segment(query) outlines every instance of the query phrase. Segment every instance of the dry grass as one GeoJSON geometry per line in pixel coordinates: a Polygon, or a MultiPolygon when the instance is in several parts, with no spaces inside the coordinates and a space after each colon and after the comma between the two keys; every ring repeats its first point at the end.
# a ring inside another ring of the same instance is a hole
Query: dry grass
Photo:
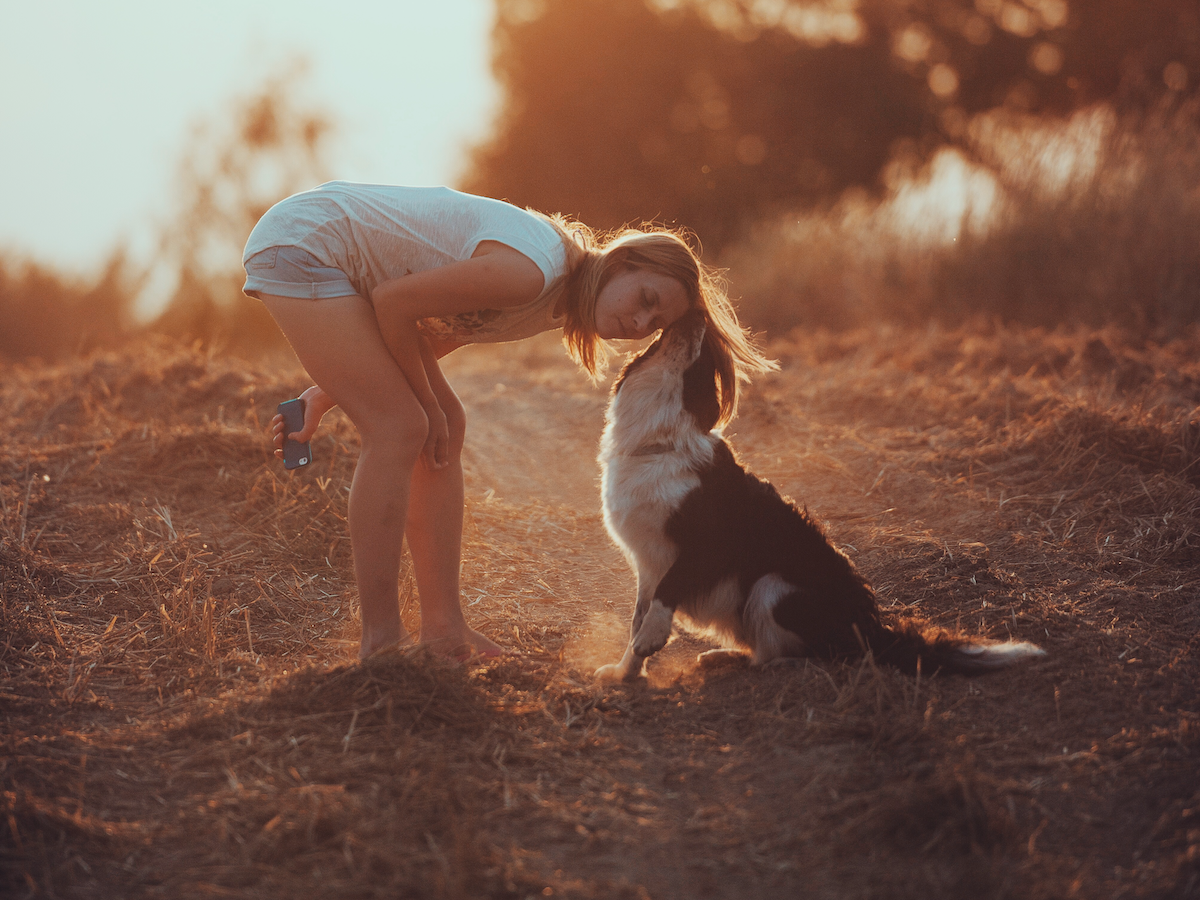
{"type": "MultiPolygon", "coordinates": [[[[466,353],[448,366],[471,412],[463,592],[470,620],[515,652],[499,662],[459,668],[416,652],[350,665],[357,622],[344,520],[357,437],[336,415],[316,443],[313,469],[290,477],[267,456],[262,427],[277,401],[305,385],[291,361],[250,364],[152,343],[58,367],[3,369],[0,403],[8,428],[0,464],[0,894],[17,897],[409,896],[414,897],[1187,897],[1200,893],[1200,710],[1196,698],[1200,596],[1200,335],[1135,345],[1118,333],[983,329],[800,335],[775,346],[785,370],[753,387],[732,439],[752,466],[826,519],[895,612],[975,633],[1037,640],[1051,652],[1048,661],[983,680],[905,678],[869,663],[756,670],[696,667],[697,640],[681,635],[654,661],[648,684],[602,691],[587,674],[620,650],[633,581],[601,530],[593,461],[604,401],[547,341],[466,353]]],[[[407,579],[405,616],[417,613],[407,579]]]]}

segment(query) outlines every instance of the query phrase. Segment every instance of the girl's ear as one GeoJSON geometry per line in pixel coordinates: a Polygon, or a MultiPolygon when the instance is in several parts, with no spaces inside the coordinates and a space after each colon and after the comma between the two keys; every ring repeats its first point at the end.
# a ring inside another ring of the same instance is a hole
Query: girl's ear
{"type": "Polygon", "coordinates": [[[716,362],[707,336],[702,340],[699,356],[683,374],[683,408],[693,416],[699,429],[706,433],[714,428],[720,416],[721,410],[716,379],[716,362]]]}

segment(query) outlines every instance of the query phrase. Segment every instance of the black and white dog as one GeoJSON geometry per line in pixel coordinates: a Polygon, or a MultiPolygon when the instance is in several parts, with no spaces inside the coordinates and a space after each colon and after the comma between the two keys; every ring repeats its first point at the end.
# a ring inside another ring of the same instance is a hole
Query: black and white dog
{"type": "Polygon", "coordinates": [[[1045,654],[1030,642],[981,643],[943,635],[928,637],[912,625],[888,626],[882,622],[872,589],[844,554],[832,546],[816,521],[742,466],[715,426],[719,415],[714,356],[706,341],[703,314],[691,312],[666,329],[652,345],[626,365],[614,386],[599,454],[605,525],[637,573],[637,597],[629,644],[621,661],[600,668],[595,675],[605,681],[633,680],[642,674],[645,660],[667,643],[675,614],[728,647],[749,651],[754,666],[789,657],[859,658],[869,649],[875,659],[908,672],[976,674],[1045,654]]]}

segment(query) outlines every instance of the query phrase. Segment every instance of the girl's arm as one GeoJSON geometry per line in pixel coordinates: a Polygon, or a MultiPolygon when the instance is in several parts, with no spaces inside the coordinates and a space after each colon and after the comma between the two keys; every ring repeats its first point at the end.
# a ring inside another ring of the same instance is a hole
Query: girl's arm
{"type": "Polygon", "coordinates": [[[448,462],[449,436],[447,422],[430,385],[427,366],[436,366],[436,357],[428,343],[419,334],[416,323],[419,319],[479,310],[520,305],[534,300],[543,290],[544,277],[539,267],[525,255],[505,245],[490,241],[481,243],[474,256],[470,259],[384,282],[377,286],[371,298],[383,339],[429,418],[429,435],[424,452],[427,462],[438,469],[448,462]]]}

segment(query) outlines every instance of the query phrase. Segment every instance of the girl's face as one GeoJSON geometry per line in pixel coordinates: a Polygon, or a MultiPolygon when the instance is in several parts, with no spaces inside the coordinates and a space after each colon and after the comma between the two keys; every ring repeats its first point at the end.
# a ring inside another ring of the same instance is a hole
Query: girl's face
{"type": "Polygon", "coordinates": [[[597,296],[595,308],[595,322],[597,335],[603,339],[642,339],[669,325],[689,310],[690,306],[683,284],[668,275],[633,268],[623,268],[614,274],[597,296]]]}

